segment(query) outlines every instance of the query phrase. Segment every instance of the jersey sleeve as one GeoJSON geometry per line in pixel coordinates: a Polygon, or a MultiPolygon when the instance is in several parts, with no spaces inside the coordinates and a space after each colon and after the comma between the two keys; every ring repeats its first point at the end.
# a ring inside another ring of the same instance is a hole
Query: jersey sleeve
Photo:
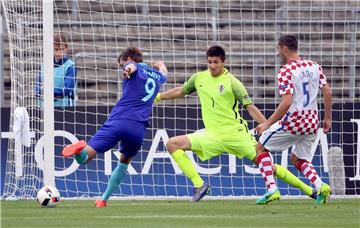
{"type": "Polygon", "coordinates": [[[292,81],[292,77],[291,68],[286,65],[280,69],[280,71],[277,76],[278,82],[279,94],[282,95],[289,94],[293,94],[294,92],[294,86],[292,81]]]}
{"type": "Polygon", "coordinates": [[[239,80],[232,76],[230,79],[231,81],[231,85],[233,93],[236,99],[244,106],[251,104],[252,104],[252,100],[250,98],[246,89],[242,83],[239,80]]]}
{"type": "Polygon", "coordinates": [[[124,64],[122,69],[125,70],[126,67],[130,65],[134,65],[136,69],[132,74],[133,75],[135,75],[136,72],[139,67],[139,64],[133,61],[131,61],[129,62],[125,64],[124,64]]]}
{"type": "Polygon", "coordinates": [[[321,88],[325,85],[327,84],[326,76],[325,75],[321,66],[319,65],[318,64],[319,68],[319,88],[321,88]]]}
{"type": "Polygon", "coordinates": [[[167,81],[167,76],[163,74],[160,72],[159,71],[160,76],[161,74],[160,83],[163,84],[167,81]]]}
{"type": "Polygon", "coordinates": [[[195,75],[192,75],[190,79],[183,84],[183,93],[186,95],[191,93],[195,91],[196,91],[196,89],[195,85],[196,79],[198,76],[198,74],[193,74],[195,75]]]}

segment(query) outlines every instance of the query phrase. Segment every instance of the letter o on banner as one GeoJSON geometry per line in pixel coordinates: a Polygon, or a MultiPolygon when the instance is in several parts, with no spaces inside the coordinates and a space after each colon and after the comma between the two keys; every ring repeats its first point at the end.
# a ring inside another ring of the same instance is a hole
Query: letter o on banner
{"type": "MultiPolygon", "coordinates": [[[[43,153],[45,141],[44,140],[44,136],[42,136],[37,143],[35,147],[35,160],[39,168],[39,169],[43,170],[44,166],[44,158],[43,153]]],[[[74,158],[73,162],[70,167],[67,168],[63,170],[54,170],[54,176],[59,176],[57,177],[66,176],[74,172],[79,166],[79,165],[74,158]]],[[[60,130],[56,130],[55,132],[54,130],[54,137],[58,136],[63,137],[67,139],[72,143],[75,143],[79,141],[74,135],[68,132],[60,130]]]]}

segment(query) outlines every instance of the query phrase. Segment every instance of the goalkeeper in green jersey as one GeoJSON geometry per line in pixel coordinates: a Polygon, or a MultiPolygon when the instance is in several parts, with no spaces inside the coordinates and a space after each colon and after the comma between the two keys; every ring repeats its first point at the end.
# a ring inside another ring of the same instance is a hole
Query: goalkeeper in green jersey
{"type": "MultiPolygon", "coordinates": [[[[255,147],[256,141],[253,136],[249,131],[247,123],[239,114],[239,104],[246,108],[252,118],[260,124],[266,121],[266,118],[252,102],[243,84],[237,79],[224,67],[226,58],[224,49],[220,46],[212,46],[207,51],[208,70],[195,73],[192,77],[181,86],[166,91],[157,95],[155,102],[182,97],[196,91],[201,104],[202,116],[205,127],[205,131],[170,138],[166,145],[169,152],[185,175],[191,180],[195,187],[195,192],[192,198],[192,202],[197,202],[209,192],[210,186],[201,178],[190,160],[185,153],[185,150],[190,150],[196,153],[199,158],[203,161],[210,159],[225,152],[233,154],[239,158],[245,157],[257,164],[255,147]]],[[[311,197],[316,197],[312,188],[301,181],[285,168],[275,163],[273,169],[276,176],[286,182],[300,189],[306,194],[311,197]]]]}

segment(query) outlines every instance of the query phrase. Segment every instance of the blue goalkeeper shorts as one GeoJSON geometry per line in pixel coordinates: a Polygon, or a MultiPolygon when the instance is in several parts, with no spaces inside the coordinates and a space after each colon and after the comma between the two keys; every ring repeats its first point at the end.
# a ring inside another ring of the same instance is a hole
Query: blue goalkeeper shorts
{"type": "Polygon", "coordinates": [[[113,148],[121,140],[121,145],[119,151],[124,154],[126,158],[134,157],[139,150],[143,142],[145,136],[147,123],[128,119],[118,119],[116,120],[108,119],[88,143],[97,153],[104,153],[109,150],[113,148]]]}

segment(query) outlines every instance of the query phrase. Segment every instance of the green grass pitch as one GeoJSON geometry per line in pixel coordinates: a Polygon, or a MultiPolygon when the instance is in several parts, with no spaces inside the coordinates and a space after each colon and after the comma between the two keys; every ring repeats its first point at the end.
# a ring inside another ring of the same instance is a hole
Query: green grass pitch
{"type": "Polygon", "coordinates": [[[52,228],[59,227],[83,227],[87,228],[94,227],[106,228],[111,227],[192,227],[300,227],[360,227],[360,199],[340,199],[332,200],[328,204],[315,207],[314,201],[308,200],[283,199],[278,202],[265,206],[255,205],[254,200],[204,200],[198,203],[192,203],[188,201],[180,200],[143,201],[139,200],[110,200],[108,206],[104,208],[94,208],[94,201],[82,200],[65,200],[56,208],[41,208],[36,201],[1,201],[1,227],[48,227],[52,228]]]}

